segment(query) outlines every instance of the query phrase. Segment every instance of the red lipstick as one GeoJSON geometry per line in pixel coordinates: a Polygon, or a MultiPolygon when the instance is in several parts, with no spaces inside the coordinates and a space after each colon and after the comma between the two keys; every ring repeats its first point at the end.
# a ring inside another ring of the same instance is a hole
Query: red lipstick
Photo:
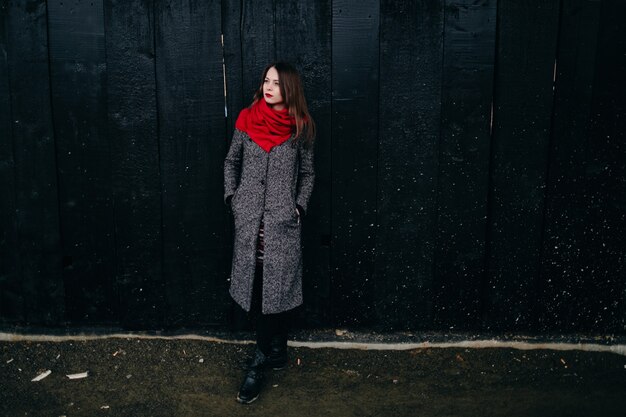
{"type": "Polygon", "coordinates": [[[271,94],[267,93],[265,93],[265,96],[269,98],[272,98],[273,96],[271,94]]]}

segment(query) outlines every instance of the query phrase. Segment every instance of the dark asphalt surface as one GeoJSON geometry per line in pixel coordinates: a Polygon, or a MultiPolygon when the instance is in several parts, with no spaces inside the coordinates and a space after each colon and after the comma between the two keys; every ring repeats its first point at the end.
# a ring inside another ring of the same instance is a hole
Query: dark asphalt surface
{"type": "Polygon", "coordinates": [[[455,348],[428,348],[405,351],[376,351],[298,348],[290,347],[290,364],[287,370],[268,372],[264,390],[257,402],[246,406],[236,403],[235,396],[243,374],[238,366],[254,346],[192,340],[123,338],[85,341],[47,342],[0,342],[0,416],[348,416],[620,416],[626,416],[626,357],[612,353],[536,350],[526,351],[502,348],[477,349],[455,348]],[[38,383],[30,381],[46,369],[53,372],[38,383]],[[71,380],[65,375],[86,372],[87,378],[71,380]]]}

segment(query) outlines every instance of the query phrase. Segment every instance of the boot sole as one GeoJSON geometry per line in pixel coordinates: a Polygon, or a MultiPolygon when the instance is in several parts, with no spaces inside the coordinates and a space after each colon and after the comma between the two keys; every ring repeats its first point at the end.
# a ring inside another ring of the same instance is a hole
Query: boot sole
{"type": "Polygon", "coordinates": [[[247,401],[240,398],[238,394],[237,398],[236,398],[239,403],[244,404],[249,404],[253,402],[258,399],[259,395],[256,396],[250,400],[247,401]]]}

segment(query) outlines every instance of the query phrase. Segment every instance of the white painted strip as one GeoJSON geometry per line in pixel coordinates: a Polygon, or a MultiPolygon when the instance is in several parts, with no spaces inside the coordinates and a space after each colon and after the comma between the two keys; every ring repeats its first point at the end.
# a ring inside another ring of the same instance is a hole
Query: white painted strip
{"type": "Polygon", "coordinates": [[[290,341],[289,345],[295,347],[324,348],[350,349],[371,350],[406,350],[432,348],[469,348],[473,349],[486,348],[506,348],[522,350],[556,350],[560,351],[577,350],[593,352],[610,352],[626,356],[626,345],[604,345],[588,343],[546,343],[536,342],[534,343],[515,341],[481,340],[449,342],[398,343],[362,343],[340,342],[308,342],[290,341]]]}
{"type": "Polygon", "coordinates": [[[235,344],[250,344],[255,342],[250,340],[232,340],[209,336],[204,336],[192,334],[168,336],[152,335],[129,333],[97,334],[54,335],[40,334],[24,334],[0,332],[0,342],[55,342],[78,341],[84,341],[110,339],[143,339],[148,340],[153,339],[176,340],[197,340],[211,342],[235,344]]]}
{"type": "MultiPolygon", "coordinates": [[[[493,339],[483,339],[452,342],[391,343],[375,343],[340,341],[289,341],[288,345],[294,347],[343,349],[374,350],[404,350],[434,348],[469,348],[473,349],[488,348],[505,348],[523,350],[552,350],[563,351],[576,350],[592,352],[608,352],[626,356],[626,345],[622,344],[572,343],[548,342],[504,341],[493,339]]],[[[43,334],[37,335],[0,332],[0,342],[20,342],[24,341],[37,342],[52,342],[83,341],[109,339],[136,339],[193,340],[209,342],[245,345],[255,343],[250,340],[235,340],[191,334],[170,336],[149,335],[128,333],[120,333],[96,335],[90,334],[64,335],[47,335],[43,334]]]]}

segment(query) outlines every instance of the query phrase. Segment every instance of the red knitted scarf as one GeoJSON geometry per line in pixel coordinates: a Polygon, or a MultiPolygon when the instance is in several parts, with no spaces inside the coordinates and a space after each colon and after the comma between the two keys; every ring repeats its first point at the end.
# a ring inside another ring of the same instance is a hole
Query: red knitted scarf
{"type": "Polygon", "coordinates": [[[240,130],[246,132],[254,142],[267,152],[270,152],[271,148],[281,144],[288,139],[292,135],[295,124],[295,118],[289,115],[287,108],[280,110],[275,110],[270,107],[264,99],[260,99],[250,107],[242,110],[239,115],[236,122],[235,127],[240,130]]]}

